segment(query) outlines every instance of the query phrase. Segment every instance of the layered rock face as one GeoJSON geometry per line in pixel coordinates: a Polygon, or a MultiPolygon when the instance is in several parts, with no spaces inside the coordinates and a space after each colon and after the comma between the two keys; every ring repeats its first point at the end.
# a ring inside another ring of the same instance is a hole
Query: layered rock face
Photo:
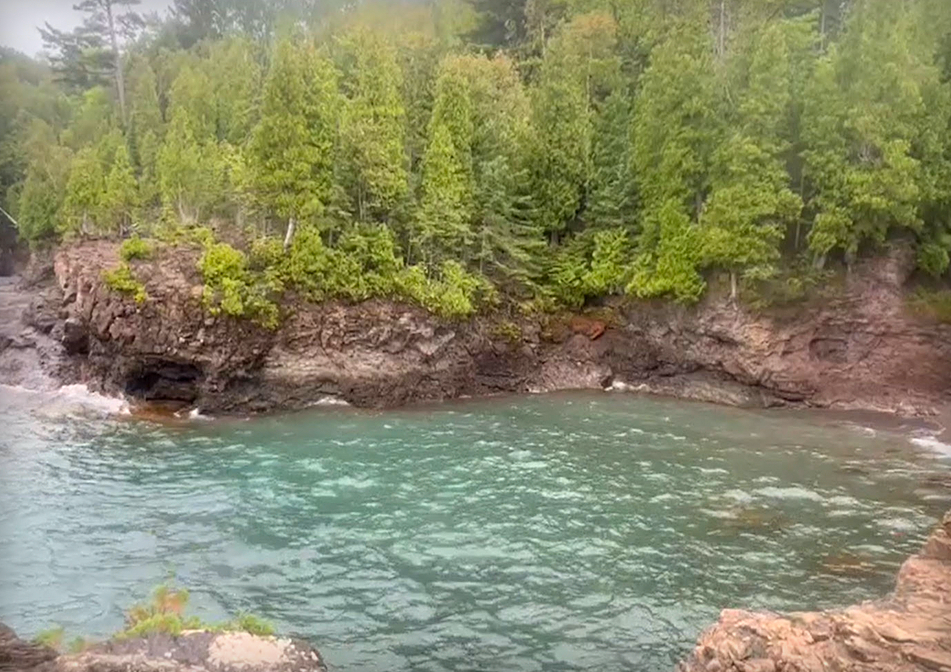
{"type": "Polygon", "coordinates": [[[949,511],[920,553],[905,561],[899,573],[895,592],[886,599],[833,611],[782,615],[734,610],[723,611],[718,622],[701,636],[694,653],[678,667],[679,672],[827,672],[831,670],[855,672],[951,672],[951,515],[949,511]]]}
{"type": "Polygon", "coordinates": [[[284,638],[256,636],[241,632],[218,633],[197,631],[174,636],[159,633],[146,637],[127,640],[116,640],[92,646],[81,654],[59,655],[50,648],[20,640],[10,628],[0,624],[0,671],[21,672],[326,672],[326,667],[319,653],[304,641],[284,638]]]}
{"type": "Polygon", "coordinates": [[[834,299],[763,315],[751,313],[715,296],[692,308],[641,302],[615,305],[589,316],[485,317],[462,322],[441,321],[412,306],[375,299],[358,305],[294,303],[278,329],[271,331],[245,320],[211,316],[202,306],[196,252],[161,249],[154,260],[134,263],[136,275],[145,282],[150,299],[141,305],[103,285],[101,272],[117,263],[117,248],[113,243],[94,242],[59,250],[55,262],[56,295],[32,310],[30,320],[58,338],[72,358],[76,378],[100,388],[147,400],[169,401],[211,412],[241,412],[304,407],[330,395],[361,406],[389,406],[415,401],[485,394],[615,386],[737,405],[789,405],[869,409],[927,415],[947,400],[951,383],[951,327],[920,321],[908,312],[903,287],[911,266],[909,256],[898,252],[855,269],[834,299]]]}

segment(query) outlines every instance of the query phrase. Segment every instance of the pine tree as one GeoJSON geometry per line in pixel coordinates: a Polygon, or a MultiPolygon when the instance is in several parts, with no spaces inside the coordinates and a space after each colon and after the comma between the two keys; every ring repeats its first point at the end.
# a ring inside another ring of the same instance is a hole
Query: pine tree
{"type": "MultiPolygon", "coordinates": [[[[144,27],[144,22],[140,15],[129,8],[139,4],[139,0],[81,0],[74,8],[87,14],[82,25],[74,33],[80,52],[91,50],[101,54],[100,61],[110,72],[114,79],[122,123],[126,124],[128,119],[122,55],[120,48],[120,39],[128,39],[133,37],[144,27]]],[[[47,39],[55,47],[59,47],[55,39],[47,39]]],[[[51,32],[51,38],[56,36],[51,32]]]]}
{"type": "Polygon", "coordinates": [[[265,85],[260,121],[254,132],[251,148],[255,172],[254,185],[259,201],[275,215],[288,221],[286,244],[291,244],[296,220],[312,220],[319,215],[330,198],[333,178],[335,133],[338,109],[336,83],[332,65],[304,40],[285,37],[278,42],[265,85]]]}
{"type": "Polygon", "coordinates": [[[643,207],[633,279],[628,289],[641,296],[671,295],[682,301],[697,300],[705,285],[698,271],[702,261],[701,239],[693,219],[700,212],[708,187],[710,160],[719,135],[710,47],[696,25],[679,25],[652,53],[650,68],[642,75],[642,87],[635,114],[632,162],[643,207]]]}
{"type": "Polygon", "coordinates": [[[707,262],[730,271],[732,298],[736,298],[737,274],[744,271],[762,278],[772,275],[774,262],[780,257],[779,246],[787,223],[798,219],[802,206],[801,198],[790,190],[784,159],[790,147],[789,109],[792,92],[790,56],[781,24],[774,24],[763,29],[753,48],[749,67],[747,89],[741,93],[738,108],[730,121],[733,132],[715,151],[711,168],[712,193],[701,214],[700,222],[703,227],[704,251],[707,262]]]}
{"type": "Polygon", "coordinates": [[[526,286],[537,273],[538,258],[544,245],[541,234],[532,218],[530,172],[528,168],[531,112],[530,104],[513,62],[502,54],[490,60],[483,56],[467,57],[459,60],[458,65],[466,74],[469,85],[473,124],[473,137],[471,148],[473,179],[473,204],[470,225],[473,243],[472,259],[478,266],[479,272],[510,288],[526,286]]]}
{"type": "Polygon", "coordinates": [[[135,210],[138,204],[137,184],[133,171],[126,145],[123,141],[116,150],[111,169],[105,179],[104,192],[101,199],[104,220],[119,236],[123,236],[131,230],[135,210]]]}
{"type": "Polygon", "coordinates": [[[174,211],[182,223],[196,223],[201,217],[201,206],[206,194],[208,165],[192,130],[187,110],[179,107],[173,115],[163,144],[158,154],[157,163],[160,190],[163,204],[167,210],[174,211]]]}
{"type": "Polygon", "coordinates": [[[411,256],[412,261],[421,260],[433,269],[444,260],[456,257],[471,241],[469,222],[471,207],[471,189],[469,175],[454,141],[450,124],[442,120],[436,120],[431,126],[429,143],[423,161],[423,170],[420,205],[412,243],[414,252],[411,256]]]}
{"type": "Polygon", "coordinates": [[[226,142],[234,146],[242,145],[248,140],[258,119],[258,94],[261,87],[263,75],[258,59],[258,47],[245,37],[236,36],[226,38],[209,46],[207,61],[204,68],[210,80],[215,128],[215,134],[219,142],[226,142]]]}
{"type": "Polygon", "coordinates": [[[628,96],[622,88],[617,88],[606,101],[602,111],[596,118],[592,141],[591,162],[591,172],[584,218],[587,227],[611,227],[631,228],[634,223],[634,198],[633,177],[630,170],[631,155],[630,142],[632,117],[628,96]]]}
{"type": "Polygon", "coordinates": [[[105,188],[105,179],[99,154],[93,147],[86,147],[76,154],[73,158],[67,183],[60,226],[61,233],[77,233],[81,235],[88,235],[94,231],[100,215],[102,199],[105,188]]]}
{"type": "Polygon", "coordinates": [[[404,150],[404,127],[405,113],[401,95],[402,78],[393,48],[379,36],[364,30],[348,33],[340,42],[344,64],[342,83],[344,87],[344,103],[341,122],[341,171],[343,186],[348,193],[353,213],[358,221],[381,220],[405,198],[409,189],[404,150]]]}
{"type": "Polygon", "coordinates": [[[841,43],[830,47],[828,55],[821,59],[807,91],[803,119],[806,171],[813,188],[811,206],[817,213],[809,237],[810,246],[820,266],[831,251],[841,249],[848,260],[854,258],[863,242],[881,245],[890,229],[919,229],[917,206],[921,194],[917,179],[921,164],[912,154],[916,119],[923,113],[920,67],[910,46],[913,37],[904,5],[881,0],[865,0],[854,7],[841,43]]]}

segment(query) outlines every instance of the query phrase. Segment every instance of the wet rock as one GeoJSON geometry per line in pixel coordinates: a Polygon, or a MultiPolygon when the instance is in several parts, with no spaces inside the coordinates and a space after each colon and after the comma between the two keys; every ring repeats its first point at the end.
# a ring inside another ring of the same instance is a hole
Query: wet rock
{"type": "Polygon", "coordinates": [[[83,355],[88,354],[89,346],[89,335],[88,330],[84,322],[75,317],[70,317],[64,321],[61,339],[61,342],[67,354],[72,355],[83,355]]]}
{"type": "Polygon", "coordinates": [[[907,560],[901,568],[894,593],[885,599],[838,610],[783,615],[727,609],[722,612],[718,622],[702,634],[692,654],[678,666],[679,672],[743,672],[747,671],[820,672],[835,670],[854,672],[951,672],[951,515],[950,511],[932,534],[920,553],[907,560]]]}

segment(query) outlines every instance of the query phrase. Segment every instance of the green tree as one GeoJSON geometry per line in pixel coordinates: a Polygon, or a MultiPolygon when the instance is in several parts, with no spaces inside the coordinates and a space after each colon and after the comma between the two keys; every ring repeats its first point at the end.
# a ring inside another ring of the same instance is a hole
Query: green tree
{"type": "Polygon", "coordinates": [[[79,151],[73,158],[66,187],[62,218],[60,219],[61,233],[75,233],[86,235],[92,233],[99,218],[105,183],[100,155],[93,147],[86,147],[79,151]]]}
{"type": "Polygon", "coordinates": [[[801,199],[789,189],[790,178],[785,168],[785,157],[791,146],[790,111],[792,92],[791,60],[782,25],[776,22],[762,30],[753,48],[747,77],[748,85],[741,95],[729,124],[733,131],[714,153],[711,169],[712,192],[699,218],[704,230],[704,251],[707,262],[731,271],[731,298],[736,299],[738,273],[745,272],[762,278],[773,274],[773,264],[780,258],[779,245],[787,223],[797,220],[802,208],[801,199]]]}
{"type": "Polygon", "coordinates": [[[806,94],[803,118],[804,157],[811,190],[810,207],[817,213],[809,237],[810,248],[821,266],[829,252],[842,249],[848,261],[855,257],[864,242],[881,245],[890,229],[920,229],[917,206],[921,195],[918,180],[920,163],[912,154],[916,121],[923,112],[920,65],[910,47],[913,35],[905,5],[879,0],[865,0],[855,5],[840,44],[831,46],[827,55],[820,60],[806,94]]]}
{"type": "Polygon", "coordinates": [[[53,240],[56,233],[70,165],[70,151],[56,143],[55,132],[46,122],[37,119],[32,122],[23,146],[30,163],[14,210],[21,236],[33,246],[43,245],[53,240]]]}
{"type": "Polygon", "coordinates": [[[343,106],[341,118],[341,149],[339,170],[343,187],[347,193],[352,212],[358,221],[383,220],[408,193],[408,178],[404,152],[405,112],[401,96],[402,78],[394,48],[379,36],[365,30],[354,30],[342,36],[338,43],[342,65],[343,106]]]}
{"type": "MultiPolygon", "coordinates": [[[[246,37],[234,36],[212,43],[208,48],[207,63],[205,67],[211,86],[216,139],[238,147],[247,142],[257,121],[258,113],[258,95],[261,88],[263,73],[259,61],[259,47],[246,37]]],[[[208,97],[208,90],[203,94],[208,97]]]]}
{"type": "Polygon", "coordinates": [[[452,135],[450,125],[444,121],[436,121],[431,125],[430,140],[423,161],[422,193],[413,240],[414,259],[419,259],[431,266],[454,256],[471,242],[471,232],[469,226],[469,216],[471,205],[471,190],[469,176],[452,135]]]}
{"type": "Polygon", "coordinates": [[[631,133],[632,113],[629,99],[625,91],[619,87],[609,97],[595,120],[591,153],[591,169],[584,218],[587,227],[614,227],[633,228],[635,215],[634,209],[635,196],[631,171],[631,133]]]}
{"type": "Polygon", "coordinates": [[[217,192],[216,180],[219,168],[216,147],[212,142],[198,143],[192,129],[187,108],[178,108],[174,112],[156,162],[159,179],[159,186],[163,204],[167,210],[175,212],[182,223],[197,223],[206,214],[217,192]]]}
{"type": "Polygon", "coordinates": [[[633,278],[627,289],[640,296],[656,296],[669,294],[682,301],[697,300],[705,285],[698,271],[702,261],[701,239],[694,218],[699,214],[708,189],[711,157],[720,133],[710,44],[696,25],[680,24],[653,50],[650,66],[642,77],[633,130],[632,158],[640,198],[643,205],[633,278]]]}
{"type": "Polygon", "coordinates": [[[276,215],[288,221],[286,244],[292,239],[296,220],[310,220],[321,214],[330,197],[333,179],[335,131],[338,113],[338,97],[333,66],[305,40],[286,37],[278,42],[264,88],[261,118],[252,141],[253,168],[255,172],[254,185],[259,200],[276,215]]]}
{"type": "Polygon", "coordinates": [[[105,179],[105,188],[102,197],[102,207],[104,222],[108,226],[120,236],[124,236],[132,227],[134,214],[138,204],[138,187],[134,174],[125,142],[121,142],[116,150],[111,169],[105,179]]]}

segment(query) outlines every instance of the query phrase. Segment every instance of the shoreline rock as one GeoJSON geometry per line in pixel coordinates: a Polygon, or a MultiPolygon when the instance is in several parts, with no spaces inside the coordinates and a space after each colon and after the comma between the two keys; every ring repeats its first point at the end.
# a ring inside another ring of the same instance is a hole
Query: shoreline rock
{"type": "Polygon", "coordinates": [[[918,554],[906,560],[899,571],[895,592],[883,599],[837,610],[781,614],[725,609],[715,624],[701,635],[695,649],[677,668],[678,672],[825,672],[832,670],[855,672],[951,672],[951,514],[949,510],[918,554]]]}
{"type": "Polygon", "coordinates": [[[0,624],[0,672],[283,672],[327,672],[327,667],[318,651],[302,640],[276,637],[261,637],[242,632],[217,633],[205,631],[186,632],[176,636],[161,633],[128,640],[113,640],[92,646],[81,653],[58,655],[52,648],[20,640],[10,628],[0,624]]]}
{"type": "MultiPolygon", "coordinates": [[[[901,250],[856,267],[835,299],[766,314],[750,313],[713,294],[692,309],[665,303],[617,303],[586,315],[484,316],[456,323],[440,320],[413,306],[375,299],[359,304],[289,302],[290,312],[273,332],[244,320],[209,315],[201,305],[201,282],[196,269],[197,251],[159,249],[153,260],[133,262],[137,276],[145,281],[149,298],[142,306],[102,284],[102,271],[118,263],[116,243],[95,241],[60,249],[55,256],[55,283],[43,287],[24,316],[33,333],[46,334],[60,344],[61,358],[40,357],[50,376],[135,400],[192,407],[213,415],[307,408],[317,399],[340,399],[356,406],[392,407],[414,402],[504,393],[617,388],[737,406],[828,408],[932,416],[951,399],[951,325],[924,322],[906,311],[904,286],[912,265],[901,250]]],[[[5,382],[4,358],[14,357],[10,346],[0,350],[0,381],[5,382]]]]}

